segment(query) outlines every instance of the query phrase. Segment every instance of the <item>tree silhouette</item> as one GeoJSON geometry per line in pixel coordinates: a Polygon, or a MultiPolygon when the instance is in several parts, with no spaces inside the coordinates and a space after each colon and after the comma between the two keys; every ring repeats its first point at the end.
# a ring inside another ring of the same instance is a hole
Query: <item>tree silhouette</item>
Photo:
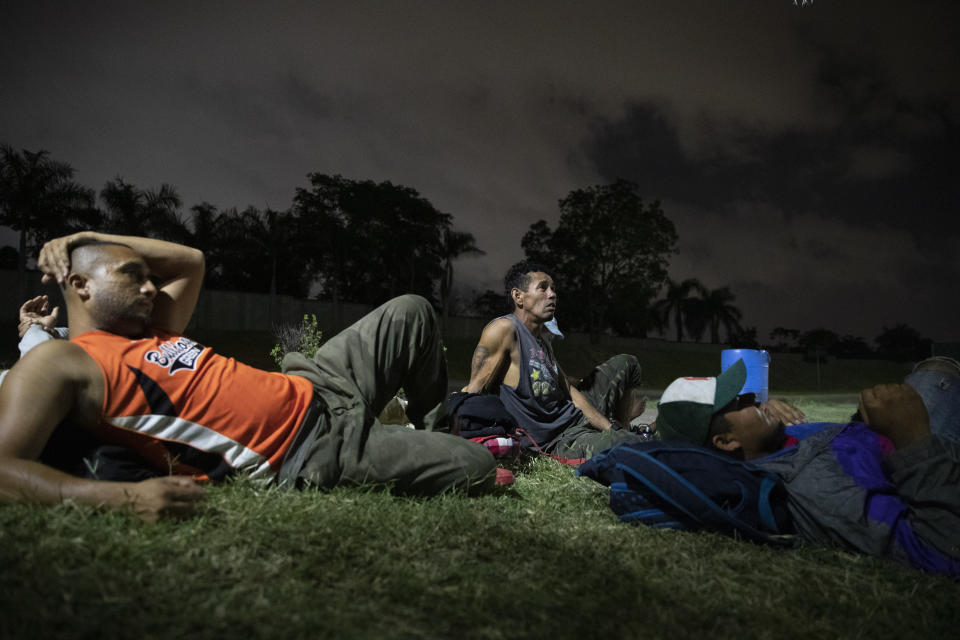
{"type": "Polygon", "coordinates": [[[684,325],[687,336],[697,343],[701,342],[703,335],[710,325],[711,321],[705,298],[701,296],[687,298],[684,304],[684,325]]]}
{"type": "Polygon", "coordinates": [[[315,249],[313,258],[323,295],[355,302],[378,304],[400,293],[416,293],[435,301],[434,286],[443,276],[443,232],[450,227],[452,216],[439,211],[415,190],[388,182],[359,181],[321,174],[309,174],[310,188],[297,188],[293,210],[300,219],[303,232],[315,249]]]}
{"type": "Polygon", "coordinates": [[[104,219],[100,229],[106,232],[127,235],[142,235],[170,240],[178,240],[186,233],[183,223],[178,216],[181,200],[174,187],[164,183],[157,189],[140,189],[118,177],[106,183],[99,195],[104,208],[104,219]]]}
{"type": "Polygon", "coordinates": [[[874,339],[878,346],[877,354],[881,357],[897,361],[918,361],[930,356],[931,352],[932,341],[924,337],[915,329],[905,324],[901,323],[889,328],[884,325],[882,332],[874,339]]]}
{"type": "Polygon", "coordinates": [[[797,341],[800,335],[800,331],[796,329],[791,329],[780,326],[773,328],[769,335],[769,339],[777,341],[776,349],[780,351],[792,351],[797,344],[797,341]]]}
{"type": "Polygon", "coordinates": [[[309,174],[310,188],[296,188],[292,210],[298,219],[302,230],[313,249],[309,259],[311,270],[318,276],[322,293],[330,297],[335,304],[340,303],[341,293],[349,288],[350,263],[359,252],[359,248],[350,229],[351,219],[346,210],[350,205],[353,182],[338,175],[332,176],[317,173],[309,174]]]}
{"type": "Polygon", "coordinates": [[[667,257],[675,251],[677,236],[673,223],[665,216],[657,201],[645,206],[634,183],[619,179],[614,183],[575,190],[559,201],[560,215],[555,231],[543,220],[533,223],[520,243],[529,260],[543,263],[551,269],[560,293],[560,307],[565,323],[574,328],[586,328],[594,340],[605,329],[624,317],[647,319],[647,305],[666,277],[667,257]]]}
{"type": "Polygon", "coordinates": [[[512,310],[512,305],[508,303],[504,292],[487,289],[483,293],[476,296],[473,300],[471,305],[473,312],[477,314],[480,318],[488,319],[507,314],[512,310]]]}
{"type": "Polygon", "coordinates": [[[314,275],[307,265],[307,242],[300,228],[299,221],[290,211],[260,210],[251,206],[241,212],[232,209],[222,214],[218,222],[219,234],[223,241],[223,245],[217,254],[222,270],[220,281],[230,288],[263,293],[307,297],[314,275]]]}
{"type": "Polygon", "coordinates": [[[834,346],[832,353],[838,358],[858,358],[860,359],[873,357],[874,353],[863,338],[847,334],[841,337],[834,346]]]}
{"type": "Polygon", "coordinates": [[[34,152],[26,150],[18,151],[7,145],[0,145],[0,223],[10,227],[19,234],[18,265],[20,299],[24,298],[26,285],[25,270],[28,249],[34,256],[45,241],[73,230],[76,226],[96,221],[97,214],[93,208],[93,191],[73,181],[74,170],[69,164],[53,160],[45,150],[34,152]]]}
{"type": "Polygon", "coordinates": [[[454,273],[453,261],[462,256],[478,256],[485,255],[485,252],[477,247],[474,236],[468,232],[455,231],[447,225],[443,230],[440,254],[443,260],[443,274],[440,281],[440,298],[444,321],[449,317],[451,296],[452,296],[454,273]]]}
{"type": "Polygon", "coordinates": [[[190,207],[191,217],[189,225],[185,224],[181,225],[182,235],[177,241],[200,250],[204,253],[206,266],[206,287],[217,289],[226,289],[233,288],[230,282],[224,278],[224,267],[223,252],[230,249],[226,237],[229,214],[220,212],[214,205],[205,201],[190,207]]]}
{"type": "Polygon", "coordinates": [[[742,311],[733,304],[735,297],[730,288],[726,286],[711,290],[704,288],[701,292],[703,309],[709,325],[712,344],[720,344],[720,332],[721,326],[725,331],[729,342],[732,336],[739,334],[741,330],[742,311]]]}
{"type": "Polygon", "coordinates": [[[676,342],[682,342],[684,335],[684,328],[687,323],[685,319],[687,314],[691,307],[692,294],[703,289],[703,285],[695,278],[690,278],[678,283],[672,279],[668,278],[666,284],[666,291],[664,297],[653,305],[654,311],[660,319],[661,326],[665,327],[670,325],[670,317],[673,316],[673,324],[676,329],[676,342]]]}
{"type": "Polygon", "coordinates": [[[804,353],[804,359],[808,361],[813,361],[818,359],[827,354],[832,354],[840,338],[836,332],[823,328],[817,328],[802,333],[798,339],[798,345],[804,353]]]}

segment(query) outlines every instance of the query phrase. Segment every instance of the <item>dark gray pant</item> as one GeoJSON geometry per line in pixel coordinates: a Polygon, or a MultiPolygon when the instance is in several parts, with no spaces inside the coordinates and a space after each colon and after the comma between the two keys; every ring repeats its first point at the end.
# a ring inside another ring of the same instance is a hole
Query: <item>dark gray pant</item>
{"type": "Polygon", "coordinates": [[[938,550],[960,560],[960,444],[938,437],[932,437],[895,451],[887,457],[886,462],[891,482],[897,489],[897,493],[910,507],[909,518],[915,532],[923,540],[934,545],[938,550]]]}
{"type": "Polygon", "coordinates": [[[311,361],[300,354],[289,354],[284,361],[284,372],[308,377],[327,407],[315,438],[303,445],[310,448],[298,477],[307,484],[326,487],[372,483],[391,485],[400,492],[414,494],[433,494],[448,490],[492,485],[496,461],[484,447],[454,435],[433,430],[441,412],[447,385],[445,360],[436,318],[430,304],[420,296],[406,295],[387,302],[325,343],[311,361]],[[376,418],[401,385],[409,402],[406,413],[418,429],[381,424],[376,418]]]}
{"type": "MultiPolygon", "coordinates": [[[[641,367],[636,357],[628,354],[619,354],[594,368],[581,382],[578,388],[598,411],[607,416],[613,416],[621,399],[629,388],[641,386],[641,367]]],[[[581,423],[565,430],[551,445],[548,451],[559,456],[569,458],[585,458],[621,443],[633,443],[646,441],[641,437],[627,430],[599,430],[590,426],[585,418],[581,423]]]]}

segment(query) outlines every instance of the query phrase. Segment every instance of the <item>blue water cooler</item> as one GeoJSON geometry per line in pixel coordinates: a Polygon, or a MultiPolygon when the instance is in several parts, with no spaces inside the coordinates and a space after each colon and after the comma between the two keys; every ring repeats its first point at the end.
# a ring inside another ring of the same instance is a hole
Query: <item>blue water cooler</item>
{"type": "Polygon", "coordinates": [[[741,393],[754,393],[759,401],[766,402],[768,398],[770,356],[766,350],[742,349],[726,349],[721,352],[721,371],[725,370],[742,358],[746,366],[747,374],[746,382],[741,393]]]}

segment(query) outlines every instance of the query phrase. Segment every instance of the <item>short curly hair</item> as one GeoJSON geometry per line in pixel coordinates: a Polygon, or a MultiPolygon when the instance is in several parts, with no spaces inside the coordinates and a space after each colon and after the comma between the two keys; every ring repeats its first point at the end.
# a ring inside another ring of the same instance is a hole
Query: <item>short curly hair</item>
{"type": "Polygon", "coordinates": [[[525,291],[531,282],[530,274],[536,272],[549,273],[548,268],[542,264],[525,261],[521,261],[511,266],[508,270],[504,279],[504,291],[509,304],[513,306],[513,301],[511,292],[515,288],[525,291]]]}

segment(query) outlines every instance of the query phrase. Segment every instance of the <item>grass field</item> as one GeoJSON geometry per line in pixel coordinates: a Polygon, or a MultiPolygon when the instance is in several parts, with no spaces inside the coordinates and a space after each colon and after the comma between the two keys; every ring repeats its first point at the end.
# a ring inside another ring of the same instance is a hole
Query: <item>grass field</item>
{"type": "MultiPolygon", "coordinates": [[[[677,377],[692,375],[716,375],[720,367],[720,347],[711,348],[707,346],[698,350],[677,348],[669,343],[641,346],[641,340],[622,339],[607,339],[596,345],[581,341],[559,341],[554,343],[558,360],[570,376],[583,377],[597,364],[618,353],[628,353],[637,356],[643,368],[644,386],[653,389],[663,389],[677,377]]],[[[833,359],[819,366],[814,362],[805,362],[800,354],[788,354],[774,353],[771,357],[769,386],[772,392],[817,394],[850,393],[875,384],[900,380],[910,371],[910,364],[875,360],[845,360],[833,359]]],[[[465,380],[469,378],[469,367],[476,338],[447,340],[447,357],[451,380],[465,380]]]]}
{"type": "MultiPolygon", "coordinates": [[[[210,489],[200,515],[190,520],[146,525],[123,513],[103,513],[70,504],[51,509],[20,505],[0,508],[0,638],[93,638],[422,638],[669,638],[949,638],[960,628],[960,585],[879,559],[819,547],[781,551],[712,534],[662,531],[620,524],[607,506],[607,489],[548,459],[538,459],[518,467],[516,486],[492,495],[469,498],[452,495],[423,500],[395,497],[381,490],[343,489],[320,493],[260,489],[244,480],[210,489]]],[[[849,403],[805,401],[797,401],[813,419],[840,420],[852,411],[849,403]]]]}
{"type": "MultiPolygon", "coordinates": [[[[518,465],[516,485],[491,495],[469,498],[453,495],[417,500],[366,489],[339,489],[328,492],[291,492],[259,488],[244,480],[210,488],[200,514],[192,519],[147,525],[124,513],[103,513],[69,503],[50,510],[22,504],[0,508],[0,638],[532,638],[950,638],[960,629],[960,584],[904,568],[889,561],[823,548],[776,550],[712,534],[663,531],[620,524],[607,506],[607,489],[550,460],[538,459],[518,465]]],[[[196,338],[242,360],[269,367],[270,336],[208,334],[196,338]]],[[[692,367],[676,374],[711,372],[715,358],[640,354],[654,388],[675,374],[655,373],[656,367],[692,367]]],[[[854,409],[852,396],[823,400],[821,395],[800,393],[791,397],[814,420],[844,420],[854,409]]],[[[604,353],[578,348],[560,354],[574,375],[604,353]]],[[[845,392],[889,371],[850,372],[845,392]]],[[[474,344],[449,344],[451,363],[468,359],[474,344]]],[[[452,364],[452,378],[465,371],[452,364]]]]}

